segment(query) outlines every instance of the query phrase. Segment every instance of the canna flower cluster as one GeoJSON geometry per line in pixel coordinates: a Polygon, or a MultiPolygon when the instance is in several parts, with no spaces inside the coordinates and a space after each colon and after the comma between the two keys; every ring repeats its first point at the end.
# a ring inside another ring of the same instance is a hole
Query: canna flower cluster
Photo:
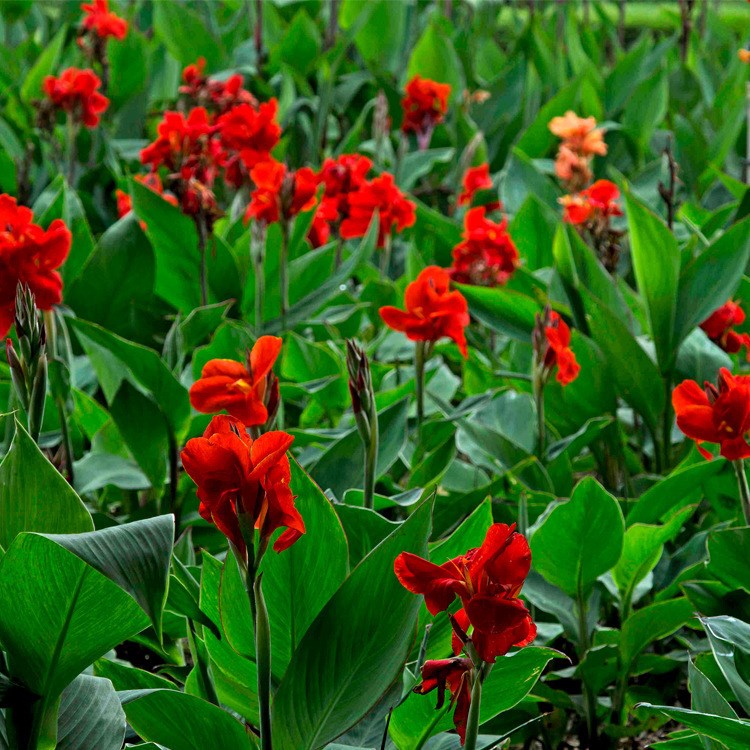
{"type": "MultiPolygon", "coordinates": [[[[108,78],[109,65],[107,55],[107,44],[110,39],[121,41],[126,37],[128,30],[128,22],[110,10],[108,0],[93,0],[93,3],[85,3],[81,5],[81,9],[84,13],[77,41],[78,46],[89,59],[101,67],[104,79],[108,78]]],[[[106,90],[106,84],[102,87],[106,90]]]]}
{"type": "Polygon", "coordinates": [[[444,659],[426,662],[422,670],[422,683],[414,689],[421,694],[438,689],[438,709],[443,705],[446,688],[451,692],[451,702],[455,705],[454,724],[463,744],[469,710],[472,683],[484,663],[492,664],[512,648],[528,645],[536,636],[536,627],[525,605],[518,597],[531,566],[531,553],[525,537],[515,531],[515,527],[496,522],[489,529],[481,546],[439,565],[407,552],[401,553],[394,562],[394,571],[401,584],[412,593],[423,595],[426,607],[433,616],[449,609],[457,597],[462,606],[451,618],[453,629],[452,648],[457,657],[465,650],[469,658],[444,659]]]}
{"type": "Polygon", "coordinates": [[[701,445],[705,442],[719,444],[721,456],[733,461],[750,458],[750,445],[747,440],[750,429],[750,376],[733,375],[725,368],[721,368],[718,378],[718,385],[706,382],[702,388],[694,380],[685,380],[673,390],[672,401],[678,426],[686,436],[694,440],[701,454],[709,459],[713,456],[701,445]]]}
{"type": "Polygon", "coordinates": [[[468,303],[460,291],[450,290],[450,275],[443,269],[436,266],[429,266],[420,273],[415,281],[407,286],[404,300],[406,311],[392,306],[380,307],[380,315],[385,324],[394,330],[404,333],[412,341],[433,343],[444,337],[452,339],[456,343],[463,357],[468,357],[467,345],[464,330],[469,322],[468,303]]]}
{"type": "Polygon", "coordinates": [[[17,286],[26,285],[35,298],[35,306],[42,310],[49,310],[62,301],[63,281],[57,270],[67,258],[71,245],[71,233],[62,219],[54,219],[46,231],[33,222],[33,213],[29,208],[18,206],[15,198],[2,194],[0,198],[0,285],[0,336],[5,336],[14,322],[17,286]]]}
{"type": "Polygon", "coordinates": [[[750,334],[735,332],[734,327],[743,324],[746,316],[739,303],[729,300],[701,323],[700,327],[713,342],[726,352],[732,354],[738,353],[743,347],[747,350],[746,355],[750,362],[750,334]]]}
{"type": "Polygon", "coordinates": [[[84,70],[72,67],[63,71],[59,77],[48,76],[44,79],[43,88],[46,99],[40,106],[40,120],[46,119],[48,123],[47,129],[50,130],[54,123],[54,115],[59,111],[66,112],[75,126],[83,125],[87,128],[95,128],[99,124],[100,116],[108,108],[109,99],[100,92],[101,80],[92,70],[84,70]]]}
{"type": "Polygon", "coordinates": [[[546,308],[543,315],[537,314],[532,340],[535,360],[535,378],[539,379],[542,389],[550,377],[552,372],[556,370],[556,379],[564,387],[576,379],[580,371],[580,367],[573,351],[570,347],[571,339],[570,329],[558,313],[546,308]]]}
{"type": "Polygon", "coordinates": [[[434,128],[444,119],[448,106],[448,100],[451,90],[451,86],[415,75],[406,85],[406,93],[401,102],[403,114],[401,129],[403,133],[415,133],[420,150],[424,150],[428,148],[434,128]]]}
{"type": "Polygon", "coordinates": [[[582,118],[571,111],[567,111],[564,116],[554,117],[549,124],[549,130],[563,141],[559,146],[555,164],[555,171],[558,177],[565,185],[568,191],[572,193],[578,192],[591,182],[593,175],[591,168],[591,163],[595,155],[607,155],[607,146],[603,139],[604,131],[596,126],[596,121],[594,117],[582,118]]]}
{"type": "Polygon", "coordinates": [[[308,166],[294,171],[288,170],[285,165],[274,160],[258,163],[250,173],[256,187],[252,194],[245,216],[246,221],[252,218],[269,224],[281,221],[287,223],[301,212],[310,210],[315,204],[318,182],[314,173],[308,166]]]}
{"type": "Polygon", "coordinates": [[[520,264],[520,257],[517,249],[507,230],[507,220],[504,216],[499,223],[486,217],[487,207],[481,206],[469,209],[464,218],[464,227],[463,240],[452,250],[453,264],[449,271],[451,278],[459,283],[487,286],[499,286],[506,283],[520,264]]]}
{"type": "MultiPolygon", "coordinates": [[[[493,189],[493,183],[489,173],[489,164],[485,163],[476,167],[469,167],[465,172],[462,178],[462,190],[457,199],[457,206],[470,206],[479,192],[493,189]]],[[[491,202],[485,206],[488,211],[502,208],[500,202],[491,202]]]]}
{"type": "Polygon", "coordinates": [[[601,262],[610,273],[616,270],[621,251],[620,242],[623,233],[612,226],[611,221],[613,217],[623,216],[618,202],[621,193],[615,184],[607,180],[598,180],[589,187],[577,194],[563,196],[560,200],[563,210],[563,218],[565,222],[575,226],[582,235],[589,238],[593,245],[601,262]]]}
{"type": "Polygon", "coordinates": [[[292,436],[280,431],[267,432],[255,439],[249,436],[245,425],[237,419],[227,416],[215,416],[202,436],[189,440],[181,454],[182,463],[188,475],[196,482],[200,516],[214,524],[230,541],[242,556],[247,557],[248,542],[242,526],[257,529],[260,536],[260,549],[264,550],[274,532],[281,527],[286,529],[274,543],[274,551],[281,552],[294,544],[305,532],[304,522],[294,504],[295,498],[290,487],[291,474],[289,460],[285,454],[293,441],[292,436]]]}

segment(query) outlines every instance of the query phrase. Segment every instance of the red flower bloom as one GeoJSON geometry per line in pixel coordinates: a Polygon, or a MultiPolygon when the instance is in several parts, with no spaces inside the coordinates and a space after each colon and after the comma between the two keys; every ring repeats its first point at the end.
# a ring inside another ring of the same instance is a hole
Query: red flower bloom
{"type": "Polygon", "coordinates": [[[678,426],[686,436],[694,440],[703,456],[710,459],[712,455],[700,445],[704,442],[720,444],[720,454],[731,461],[750,457],[750,447],[746,436],[750,429],[750,376],[733,376],[726,368],[721,368],[718,380],[718,388],[707,381],[702,390],[696,381],[685,380],[674,389],[672,399],[678,426]]]}
{"type": "Polygon", "coordinates": [[[182,75],[183,85],[179,87],[179,93],[184,94],[195,100],[196,104],[214,109],[221,113],[225,113],[233,107],[245,104],[257,104],[255,97],[243,87],[244,80],[241,74],[232,75],[223,81],[212,79],[205,75],[206,60],[201,56],[196,62],[185,67],[182,75]]]}
{"type": "Polygon", "coordinates": [[[95,128],[99,122],[99,115],[106,110],[109,104],[109,99],[101,94],[98,90],[101,84],[99,77],[91,70],[82,70],[72,67],[62,72],[59,77],[47,76],[44,80],[43,89],[53,106],[66,112],[72,113],[75,119],[88,128],[95,128]]]}
{"type": "Polygon", "coordinates": [[[493,186],[492,180],[489,174],[489,164],[485,163],[477,167],[471,167],[466,170],[462,180],[463,190],[459,196],[457,202],[459,206],[471,204],[476,193],[481,190],[490,190],[493,186]]]}
{"type": "Polygon", "coordinates": [[[748,358],[750,358],[750,335],[746,333],[738,333],[732,329],[744,322],[746,316],[740,305],[730,300],[714,312],[700,324],[700,328],[705,332],[710,339],[725,351],[733,354],[739,352],[743,345],[748,351],[748,358]]]}
{"type": "Polygon", "coordinates": [[[615,184],[607,180],[598,180],[587,189],[574,196],[565,196],[559,200],[564,207],[563,218],[565,222],[576,225],[586,224],[593,225],[602,225],[607,224],[612,216],[622,216],[622,211],[616,202],[621,194],[615,184]]]}
{"type": "Polygon", "coordinates": [[[196,410],[203,413],[215,413],[223,409],[248,426],[264,425],[269,417],[269,399],[278,399],[276,379],[272,372],[272,368],[281,350],[282,339],[274,336],[261,336],[248,354],[247,364],[227,359],[211,359],[203,368],[200,379],[195,382],[190,390],[190,402],[196,410]]]}
{"type": "Polygon", "coordinates": [[[430,660],[426,661],[421,670],[422,682],[414,688],[414,692],[423,695],[437,689],[438,695],[436,710],[441,709],[444,704],[446,688],[451,693],[451,705],[455,705],[453,720],[457,732],[463,745],[465,741],[468,715],[470,706],[472,685],[471,678],[473,667],[471,660],[466,658],[450,658],[452,659],[430,660]]]}
{"type": "Polygon", "coordinates": [[[270,152],[278,144],[281,133],[281,128],[276,120],[278,104],[275,98],[256,107],[250,104],[243,104],[234,107],[220,117],[217,122],[222,146],[225,151],[225,165],[227,180],[237,188],[247,181],[247,172],[260,163],[271,159],[270,152]]]}
{"type": "Polygon", "coordinates": [[[410,340],[434,342],[445,336],[451,338],[458,346],[463,356],[468,357],[464,330],[469,322],[468,305],[463,295],[458,291],[450,291],[450,278],[444,269],[436,266],[429,266],[420,273],[416,280],[407,286],[405,294],[405,302],[406,312],[391,306],[381,307],[379,312],[382,319],[392,329],[405,333],[410,340]]]}
{"type": "MultiPolygon", "coordinates": [[[[423,595],[428,610],[434,615],[447,609],[458,595],[463,606],[454,617],[465,632],[472,625],[471,639],[482,661],[494,662],[497,656],[504,655],[512,646],[524,646],[534,640],[536,628],[526,608],[518,596],[531,565],[531,553],[525,537],[515,531],[515,527],[495,522],[489,529],[481,547],[469,550],[465,555],[452,559],[440,566],[407,552],[401,553],[394,562],[395,574],[403,586],[413,593],[423,595]]],[[[463,645],[454,634],[454,653],[460,653],[463,645]]]]}
{"type": "Polygon", "coordinates": [[[183,466],[198,487],[197,493],[200,500],[199,513],[206,520],[215,524],[242,553],[246,554],[246,547],[241,531],[239,514],[247,515],[265,543],[277,528],[288,527],[273,545],[277,553],[291,546],[305,531],[304,522],[294,504],[295,497],[289,486],[291,477],[290,466],[286,453],[294,438],[281,431],[268,432],[253,441],[247,434],[245,425],[232,417],[215,416],[202,437],[190,439],[181,454],[183,466]]]}
{"type": "Polygon", "coordinates": [[[348,195],[349,215],[341,222],[340,233],[342,238],[347,239],[365,236],[376,209],[379,213],[379,224],[378,247],[384,247],[385,239],[394,229],[399,232],[408,227],[413,226],[416,221],[416,206],[412,201],[408,200],[395,184],[393,176],[387,172],[372,180],[362,182],[359,187],[348,195]]]}
{"type": "Polygon", "coordinates": [[[443,121],[448,105],[448,100],[451,90],[451,85],[443,84],[416,75],[406,84],[406,94],[402,101],[403,117],[401,129],[404,133],[415,132],[420,142],[420,148],[426,148],[431,134],[435,126],[443,121]]]}
{"type": "Polygon", "coordinates": [[[251,218],[271,224],[281,220],[288,221],[300,212],[306,211],[314,206],[317,187],[317,179],[313,171],[306,167],[292,172],[282,163],[272,160],[259,163],[251,171],[250,175],[256,187],[251,196],[251,200],[245,215],[246,222],[251,218]]]}
{"type": "Polygon", "coordinates": [[[128,28],[128,22],[109,10],[108,0],[95,0],[90,4],[82,4],[81,9],[85,14],[83,21],[83,28],[96,34],[99,38],[104,39],[111,37],[121,40],[125,38],[128,28]]]}
{"type": "Polygon", "coordinates": [[[570,329],[558,313],[549,310],[547,320],[538,319],[537,325],[543,326],[544,340],[541,345],[534,343],[541,349],[540,356],[544,369],[548,374],[557,366],[557,372],[556,378],[561,385],[565,386],[576,379],[580,371],[580,366],[577,361],[574,353],[570,347],[571,337],[570,329]]]}
{"type": "Polygon", "coordinates": [[[330,212],[331,205],[324,200],[318,205],[312,223],[308,231],[307,238],[314,249],[323,246],[329,241],[331,230],[330,222],[336,218],[336,214],[330,212]]]}
{"type": "Polygon", "coordinates": [[[31,209],[17,205],[16,198],[2,194],[0,198],[0,337],[6,335],[14,321],[16,289],[19,282],[27,284],[35,297],[37,306],[43,310],[48,310],[62,301],[62,279],[57,270],[67,258],[71,244],[71,233],[61,219],[54,220],[46,231],[34,223],[31,209]]]}
{"type": "Polygon", "coordinates": [[[155,170],[162,166],[175,173],[185,167],[194,169],[210,161],[213,155],[209,147],[209,139],[214,130],[205,107],[196,107],[190,111],[187,118],[180,112],[166,111],[162,120],[157,127],[157,139],[141,151],[141,162],[145,165],[150,165],[155,170]]]}
{"type": "Polygon", "coordinates": [[[505,284],[520,264],[520,257],[517,249],[507,230],[507,222],[505,218],[498,223],[486,218],[486,207],[471,208],[465,215],[463,241],[453,249],[453,266],[449,271],[452,279],[460,283],[490,286],[505,284]]]}

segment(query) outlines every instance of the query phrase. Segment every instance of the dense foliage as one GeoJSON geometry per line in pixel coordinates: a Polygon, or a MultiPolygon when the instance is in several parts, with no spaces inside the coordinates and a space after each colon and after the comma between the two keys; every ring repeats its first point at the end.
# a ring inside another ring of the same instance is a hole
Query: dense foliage
{"type": "Polygon", "coordinates": [[[744,2],[512,2],[393,0],[94,0],[87,2],[0,1],[0,331],[7,339],[0,374],[0,750],[207,750],[408,750],[655,747],[671,750],[750,748],[750,490],[743,465],[750,456],[750,274],[750,194],[746,156],[750,7],[744,2]]]}

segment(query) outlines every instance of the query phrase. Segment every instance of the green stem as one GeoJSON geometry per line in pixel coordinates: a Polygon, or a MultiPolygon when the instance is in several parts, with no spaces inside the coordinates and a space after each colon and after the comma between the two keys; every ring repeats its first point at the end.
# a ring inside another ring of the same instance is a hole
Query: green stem
{"type": "Polygon", "coordinates": [[[74,183],[77,158],[77,133],[78,129],[74,121],[72,113],[69,112],[67,116],[67,146],[68,152],[67,173],[66,175],[68,184],[72,187],[74,183]]]}
{"type": "MultiPolygon", "coordinates": [[[[579,579],[577,598],[577,608],[579,632],[579,662],[584,659],[590,647],[588,627],[588,606],[581,581],[579,579]]],[[[586,725],[589,747],[593,748],[597,746],[597,734],[596,699],[590,688],[582,677],[582,689],[585,701],[586,725]]]]}
{"type": "Polygon", "coordinates": [[[272,750],[271,693],[271,644],[270,627],[268,613],[262,591],[262,575],[257,578],[254,585],[255,617],[256,659],[258,682],[258,693],[260,721],[261,750],[272,750]]]}
{"type": "Polygon", "coordinates": [[[335,269],[337,272],[340,267],[342,262],[343,252],[343,239],[339,238],[336,248],[335,255],[335,269]]]}
{"type": "Polygon", "coordinates": [[[743,458],[732,462],[734,467],[738,482],[741,503],[745,524],[750,526],[750,489],[745,471],[743,458]]]}
{"type": "Polygon", "coordinates": [[[673,419],[671,401],[672,393],[672,377],[671,373],[667,373],[664,378],[665,398],[665,403],[663,415],[662,432],[662,449],[663,453],[662,464],[662,471],[668,473],[671,461],[671,441],[672,421],[673,419]]]}
{"type": "Polygon", "coordinates": [[[62,399],[58,399],[56,403],[61,430],[62,444],[68,481],[71,486],[74,486],[74,454],[71,437],[68,425],[65,405],[62,399]]]}
{"type": "Polygon", "coordinates": [[[424,417],[424,378],[425,356],[425,350],[426,344],[422,341],[417,341],[415,347],[415,380],[417,407],[417,421],[418,429],[422,425],[424,417]]]}
{"type": "Polygon", "coordinates": [[[200,278],[201,300],[201,305],[206,306],[208,301],[207,265],[206,258],[206,254],[208,239],[208,230],[205,218],[201,210],[196,217],[196,224],[198,232],[198,240],[200,255],[200,278]]]}
{"type": "Polygon", "coordinates": [[[264,264],[266,233],[266,229],[264,224],[254,223],[251,232],[251,254],[255,272],[255,300],[254,304],[255,316],[255,324],[256,334],[260,334],[263,323],[263,307],[265,280],[264,271],[264,264]]]}
{"type": "Polygon", "coordinates": [[[379,430],[377,408],[374,402],[370,410],[369,421],[370,430],[368,443],[365,447],[364,507],[372,510],[374,506],[374,490],[376,478],[379,447],[379,430]]]}
{"type": "Polygon", "coordinates": [[[523,535],[526,535],[528,530],[528,498],[526,492],[522,490],[519,497],[518,526],[518,532],[523,535]]]}
{"type": "Polygon", "coordinates": [[[534,364],[533,391],[537,423],[537,451],[540,461],[544,462],[545,442],[545,422],[544,399],[544,380],[539,368],[534,364]]]}
{"type": "Polygon", "coordinates": [[[388,233],[384,239],[384,246],[381,253],[380,262],[380,269],[381,273],[384,277],[388,277],[391,263],[392,245],[392,236],[388,233]]]}
{"type": "Polygon", "coordinates": [[[205,657],[205,654],[200,652],[197,640],[195,624],[193,620],[188,619],[188,643],[193,662],[198,671],[206,699],[211,703],[217,706],[222,706],[216,690],[210,666],[205,657]]]}
{"type": "Polygon", "coordinates": [[[283,219],[281,220],[281,251],[279,267],[280,290],[281,300],[280,312],[282,321],[282,327],[286,328],[286,318],[289,308],[288,256],[289,250],[289,222],[283,219]]]}
{"type": "Polygon", "coordinates": [[[169,464],[170,486],[169,491],[170,495],[170,512],[174,515],[175,521],[175,539],[179,538],[180,524],[180,514],[177,499],[178,471],[178,447],[175,435],[169,430],[168,438],[169,442],[169,464]]]}
{"type": "Polygon", "coordinates": [[[466,737],[464,745],[464,750],[476,750],[478,733],[480,722],[480,715],[482,688],[484,680],[488,675],[493,665],[479,661],[475,668],[475,677],[472,690],[470,706],[467,721],[466,737]]]}

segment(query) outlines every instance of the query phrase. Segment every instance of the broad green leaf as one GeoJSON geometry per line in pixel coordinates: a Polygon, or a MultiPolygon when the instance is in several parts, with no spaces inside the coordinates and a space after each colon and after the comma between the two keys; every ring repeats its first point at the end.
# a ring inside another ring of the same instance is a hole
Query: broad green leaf
{"type": "MultiPolygon", "coordinates": [[[[691,659],[688,663],[688,676],[691,695],[691,709],[699,712],[712,714],[734,719],[738,718],[736,713],[707,676],[701,671],[691,659]]],[[[703,737],[702,742],[705,750],[722,750],[723,746],[717,745],[711,738],[703,737]]]]}
{"type": "Polygon", "coordinates": [[[120,750],[124,741],[126,727],[125,714],[112,684],[108,679],[81,674],[62,692],[58,721],[56,750],[120,750]]]}
{"type": "Polygon", "coordinates": [[[692,604],[686,598],[678,598],[655,603],[638,610],[623,623],[620,644],[622,667],[625,671],[629,672],[634,661],[644,648],[654,641],[666,638],[691,620],[694,616],[692,604]]]}
{"type": "Polygon", "coordinates": [[[602,488],[594,479],[589,477],[584,479],[578,484],[569,500],[554,507],[543,518],[530,540],[533,567],[549,581],[571,596],[586,595],[597,578],[612,568],[619,560],[623,544],[624,522],[621,511],[616,499],[602,488]]]}
{"type": "Polygon", "coordinates": [[[603,353],[609,366],[609,371],[620,394],[625,401],[641,414],[653,433],[663,412],[665,400],[663,383],[657,367],[621,320],[601,303],[591,298],[591,305],[587,306],[592,337],[603,353]]]}
{"type": "Polygon", "coordinates": [[[184,66],[195,61],[202,56],[208,61],[209,72],[223,62],[224,51],[220,41],[213,36],[210,24],[196,12],[173,0],[162,0],[154,5],[154,30],[173,57],[184,66]]]}
{"type": "Polygon", "coordinates": [[[10,449],[0,464],[0,551],[8,547],[18,533],[25,531],[68,533],[93,531],[94,525],[88,510],[67,482],[42,453],[21,424],[16,421],[16,431],[10,449]]]}
{"type": "Polygon", "coordinates": [[[20,97],[24,103],[30,104],[32,100],[40,98],[42,94],[42,85],[44,78],[48,75],[55,74],[65,42],[68,29],[64,27],[59,30],[36,60],[33,66],[25,78],[20,89],[20,97]]]}
{"type": "Polygon", "coordinates": [[[375,69],[386,69],[396,73],[403,65],[403,43],[408,30],[408,7],[405,3],[395,5],[387,0],[344,0],[341,4],[339,15],[339,22],[342,28],[348,31],[356,29],[354,39],[357,49],[367,63],[372,65],[375,69]]]}
{"type": "Polygon", "coordinates": [[[174,516],[164,515],[86,533],[61,535],[51,534],[45,536],[72,553],[115,583],[132,596],[149,617],[159,637],[161,633],[161,615],[166,598],[167,582],[174,535],[174,516]]]}
{"type": "Polygon", "coordinates": [[[345,532],[348,549],[350,567],[354,567],[381,542],[393,532],[398,523],[390,521],[375,511],[367,508],[340,504],[336,504],[335,509],[345,532]]]}
{"type": "Polygon", "coordinates": [[[707,713],[703,713],[680,707],[660,706],[642,702],[639,707],[664,714],[673,720],[699,733],[723,743],[730,748],[750,747],[750,722],[707,713]]]}
{"type": "Polygon", "coordinates": [[[433,14],[425,29],[413,48],[407,65],[406,76],[407,80],[416,75],[451,85],[451,98],[457,98],[464,86],[463,66],[454,46],[448,36],[450,24],[446,23],[440,14],[433,14]]]}
{"type": "Polygon", "coordinates": [[[644,206],[630,194],[626,192],[625,199],[627,211],[632,261],[638,287],[645,304],[660,369],[664,373],[669,372],[673,366],[676,353],[675,327],[680,269],[680,252],[675,238],[663,221],[644,206]]]}
{"type": "Polygon", "coordinates": [[[750,593],[750,571],[747,566],[748,554],[750,547],[750,527],[722,529],[711,532],[708,537],[707,548],[709,559],[706,564],[707,570],[714,576],[732,590],[743,589],[750,593]]]}
{"type": "Polygon", "coordinates": [[[151,690],[129,699],[125,693],[124,707],[128,722],[142,738],[165,746],[172,750],[204,750],[211,747],[221,747],[239,750],[255,750],[257,744],[241,723],[227,712],[216,706],[195,696],[172,690],[151,690]]]}
{"type": "Polygon", "coordinates": [[[362,561],[324,607],[303,638],[276,693],[273,720],[274,746],[281,750],[312,750],[322,747],[352,726],[372,709],[383,693],[399,676],[410,650],[420,599],[404,589],[395,577],[392,564],[400,552],[409,551],[422,556],[426,555],[432,503],[427,501],[421,504],[408,519],[362,561]],[[316,690],[308,690],[313,683],[316,690]]]}
{"type": "Polygon", "coordinates": [[[730,616],[718,616],[714,617],[702,618],[701,622],[705,629],[715,660],[736,698],[747,713],[750,706],[750,672],[748,668],[750,652],[750,625],[730,616]]]}
{"type": "Polygon", "coordinates": [[[686,265],[680,276],[676,310],[675,331],[675,345],[679,344],[694,327],[698,325],[728,300],[738,287],[750,257],[750,219],[746,219],[732,227],[686,265]]]}
{"type": "Polygon", "coordinates": [[[295,503],[305,523],[306,533],[290,548],[280,553],[269,551],[265,556],[261,569],[263,576],[263,589],[270,619],[274,673],[281,677],[308,629],[328,600],[345,580],[348,570],[348,550],[344,531],[331,503],[296,461],[292,461],[292,477],[290,485],[297,498],[295,503]]]}
{"type": "Polygon", "coordinates": [[[697,506],[688,506],[675,513],[662,525],[633,524],[625,532],[623,548],[620,559],[612,571],[613,578],[623,596],[623,600],[629,601],[635,587],[657,564],[662,554],[664,544],[677,536],[686,520],[692,515],[697,506]]]}
{"type": "Polygon", "coordinates": [[[456,286],[468,301],[471,314],[484,324],[497,331],[525,343],[529,343],[534,325],[536,313],[541,310],[542,303],[516,291],[504,288],[494,288],[457,284],[456,286]]]}
{"type": "MultiPolygon", "coordinates": [[[[517,652],[498,659],[483,687],[480,717],[480,723],[486,722],[520,702],[534,686],[549,660],[561,655],[556,650],[531,647],[525,647],[517,652]]],[[[452,728],[452,711],[445,711],[435,724],[435,720],[439,715],[435,708],[435,695],[431,694],[422,696],[412,693],[393,713],[389,729],[390,735],[399,750],[418,750],[429,737],[452,728]]]]}
{"type": "Polygon", "coordinates": [[[138,633],[148,625],[148,618],[133,598],[116,584],[50,538],[24,532],[15,539],[0,562],[0,610],[5,614],[0,620],[0,643],[8,655],[12,675],[51,704],[62,693],[63,689],[89,665],[120,643],[138,633]],[[39,570],[54,571],[54,575],[38,575],[39,570]]]}
{"type": "MultiPolygon", "coordinates": [[[[130,187],[135,215],[145,223],[145,231],[153,248],[155,260],[155,279],[154,290],[156,294],[179,311],[187,313],[201,304],[200,289],[200,256],[197,231],[193,221],[176,207],[171,205],[158,194],[135,180],[130,180],[130,187]]],[[[210,262],[210,251],[207,251],[207,262],[210,262]]],[[[169,3],[160,4],[158,8],[169,3]]]]}

